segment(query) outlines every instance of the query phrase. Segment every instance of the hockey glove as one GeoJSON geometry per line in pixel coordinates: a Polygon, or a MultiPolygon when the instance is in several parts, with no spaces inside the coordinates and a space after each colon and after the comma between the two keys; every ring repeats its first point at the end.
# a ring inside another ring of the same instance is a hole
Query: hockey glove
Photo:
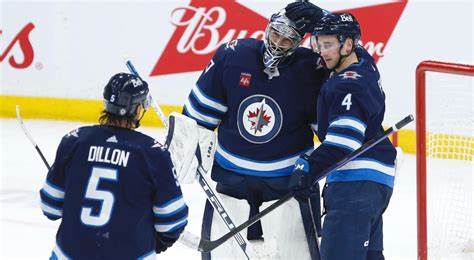
{"type": "Polygon", "coordinates": [[[285,15],[296,24],[297,28],[302,31],[309,33],[313,31],[315,27],[317,22],[324,16],[323,10],[315,5],[309,2],[294,2],[287,5],[285,9],[285,15]]]}
{"type": "Polygon", "coordinates": [[[313,178],[310,172],[310,168],[309,157],[304,153],[295,163],[295,167],[291,176],[288,188],[293,190],[295,198],[302,201],[307,201],[308,198],[313,195],[313,193],[310,188],[311,188],[313,178]]]}
{"type": "Polygon", "coordinates": [[[155,252],[158,254],[163,252],[167,250],[166,249],[170,247],[175,243],[177,239],[170,238],[166,237],[159,233],[156,233],[156,239],[155,252]]]}

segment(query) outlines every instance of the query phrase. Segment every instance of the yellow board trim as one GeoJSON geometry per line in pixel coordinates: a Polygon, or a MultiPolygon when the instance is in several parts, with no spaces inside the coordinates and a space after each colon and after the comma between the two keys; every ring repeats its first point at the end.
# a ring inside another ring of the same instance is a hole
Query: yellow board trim
{"type": "MultiPolygon", "coordinates": [[[[41,119],[56,120],[77,121],[91,123],[97,123],[100,113],[103,108],[103,101],[44,97],[20,96],[14,96],[0,95],[0,117],[5,118],[16,118],[16,113],[15,108],[17,104],[21,106],[21,117],[27,119],[41,119]]],[[[405,153],[416,153],[416,132],[413,130],[400,130],[398,133],[398,139],[399,145],[405,153]]],[[[165,126],[154,112],[147,112],[142,120],[142,126],[161,127],[165,126]]],[[[182,112],[182,106],[164,105],[160,105],[161,108],[166,116],[173,112],[182,112]]],[[[462,147],[467,147],[470,156],[468,160],[472,161],[474,146],[473,137],[467,137],[461,140],[467,144],[462,147]]],[[[442,154],[452,154],[457,151],[452,151],[447,149],[453,149],[448,147],[441,151],[439,158],[445,158],[442,154]]],[[[446,139],[455,136],[445,135],[446,139]]],[[[314,142],[318,142],[317,137],[314,142]]],[[[445,157],[449,159],[451,155],[445,157]]]]}
{"type": "MultiPolygon", "coordinates": [[[[103,108],[103,101],[91,100],[71,99],[44,97],[10,96],[0,96],[0,117],[7,118],[16,118],[16,112],[15,108],[17,104],[21,106],[21,117],[27,119],[42,119],[55,120],[78,121],[90,123],[97,123],[101,112],[103,108]]],[[[164,127],[163,123],[154,112],[147,112],[141,122],[143,126],[164,127]]],[[[182,106],[161,105],[162,110],[166,116],[172,112],[181,112],[182,106]]]]}

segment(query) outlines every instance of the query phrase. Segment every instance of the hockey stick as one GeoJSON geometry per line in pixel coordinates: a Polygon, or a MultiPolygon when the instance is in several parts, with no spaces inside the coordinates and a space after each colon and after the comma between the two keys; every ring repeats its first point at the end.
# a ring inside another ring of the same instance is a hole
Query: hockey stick
{"type": "MultiPolygon", "coordinates": [[[[198,173],[196,177],[201,187],[207,196],[208,200],[219,215],[228,229],[232,231],[235,227],[235,225],[225,208],[222,202],[217,198],[217,193],[211,185],[210,186],[211,181],[200,164],[197,170],[198,173]]],[[[245,240],[240,233],[236,232],[234,237],[237,242],[245,255],[246,255],[247,259],[250,259],[249,255],[251,250],[247,244],[245,240]]],[[[155,99],[152,98],[150,93],[151,105],[165,126],[168,127],[169,125],[167,119],[155,99]]],[[[140,78],[141,77],[136,69],[133,65],[130,60],[126,60],[126,65],[131,73],[140,78]]],[[[192,241],[200,239],[192,234],[187,232],[186,238],[192,241]]],[[[185,245],[189,245],[189,243],[180,239],[181,242],[185,245]]]]}
{"type": "Polygon", "coordinates": [[[33,145],[43,161],[48,170],[50,169],[50,166],[39,147],[30,134],[23,122],[20,115],[20,106],[18,105],[16,105],[16,112],[17,118],[22,129],[25,134],[33,145]]]}
{"type": "MultiPolygon", "coordinates": [[[[190,232],[183,232],[181,235],[184,241],[186,241],[188,246],[202,252],[209,252],[221,245],[231,237],[254,223],[275,209],[289,200],[294,196],[292,191],[259,213],[216,240],[197,239],[192,237],[187,237],[190,232]]],[[[356,157],[365,152],[406,125],[414,120],[413,116],[409,115],[385,131],[380,135],[375,137],[364,144],[361,147],[347,155],[333,165],[328,168],[321,173],[320,177],[314,180],[310,189],[313,190],[314,185],[318,185],[318,181],[322,179],[332,172],[340,168],[356,157]]]]}

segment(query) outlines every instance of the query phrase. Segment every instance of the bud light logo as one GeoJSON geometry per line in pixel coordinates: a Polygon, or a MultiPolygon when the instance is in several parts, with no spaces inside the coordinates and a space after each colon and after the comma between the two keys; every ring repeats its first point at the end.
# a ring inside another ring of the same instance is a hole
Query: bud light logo
{"type": "MultiPolygon", "coordinates": [[[[176,27],[174,32],[165,49],[157,61],[149,76],[154,76],[203,70],[219,46],[227,42],[241,38],[249,38],[263,39],[264,32],[268,19],[260,15],[248,8],[232,0],[211,1],[205,0],[192,0],[188,6],[181,6],[174,9],[170,15],[170,23],[176,27]]],[[[383,57],[385,47],[407,3],[406,0],[339,11],[344,12],[351,12],[361,24],[362,32],[361,45],[365,47],[377,62],[379,58],[383,57]]],[[[309,36],[303,43],[303,46],[309,47],[309,36]]]]}
{"type": "Polygon", "coordinates": [[[34,59],[34,50],[30,41],[29,36],[31,32],[36,26],[32,23],[28,23],[19,31],[13,39],[9,40],[4,38],[3,34],[3,30],[0,29],[0,40],[1,46],[7,46],[5,50],[0,49],[0,63],[6,61],[14,68],[19,69],[23,69],[29,67],[32,63],[34,59]],[[12,47],[18,46],[22,53],[23,57],[17,53],[12,53],[12,47]],[[7,45],[4,44],[7,43],[7,45]]]}

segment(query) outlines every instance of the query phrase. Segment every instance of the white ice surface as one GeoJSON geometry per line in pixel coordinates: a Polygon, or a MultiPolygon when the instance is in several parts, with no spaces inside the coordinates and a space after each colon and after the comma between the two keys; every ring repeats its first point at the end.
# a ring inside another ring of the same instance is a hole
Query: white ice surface
{"type": "MultiPolygon", "coordinates": [[[[38,202],[39,198],[38,191],[42,186],[47,171],[36,151],[22,131],[15,119],[0,119],[0,137],[0,159],[0,259],[48,259],[54,244],[56,230],[60,221],[51,222],[42,215],[38,202]]],[[[398,175],[395,189],[389,207],[384,216],[384,236],[385,252],[386,259],[416,259],[416,212],[415,157],[411,155],[406,155],[401,171],[398,175]]],[[[34,120],[24,120],[28,129],[49,162],[52,163],[55,155],[55,150],[62,136],[71,130],[84,124],[69,122],[34,120]]],[[[185,199],[189,207],[189,223],[186,229],[195,234],[200,234],[200,229],[205,196],[199,185],[195,183],[182,186],[185,199]]],[[[159,256],[160,259],[200,259],[200,253],[192,250],[177,242],[174,246],[159,256]]],[[[138,129],[162,142],[166,134],[165,129],[149,128],[138,129]]]]}

